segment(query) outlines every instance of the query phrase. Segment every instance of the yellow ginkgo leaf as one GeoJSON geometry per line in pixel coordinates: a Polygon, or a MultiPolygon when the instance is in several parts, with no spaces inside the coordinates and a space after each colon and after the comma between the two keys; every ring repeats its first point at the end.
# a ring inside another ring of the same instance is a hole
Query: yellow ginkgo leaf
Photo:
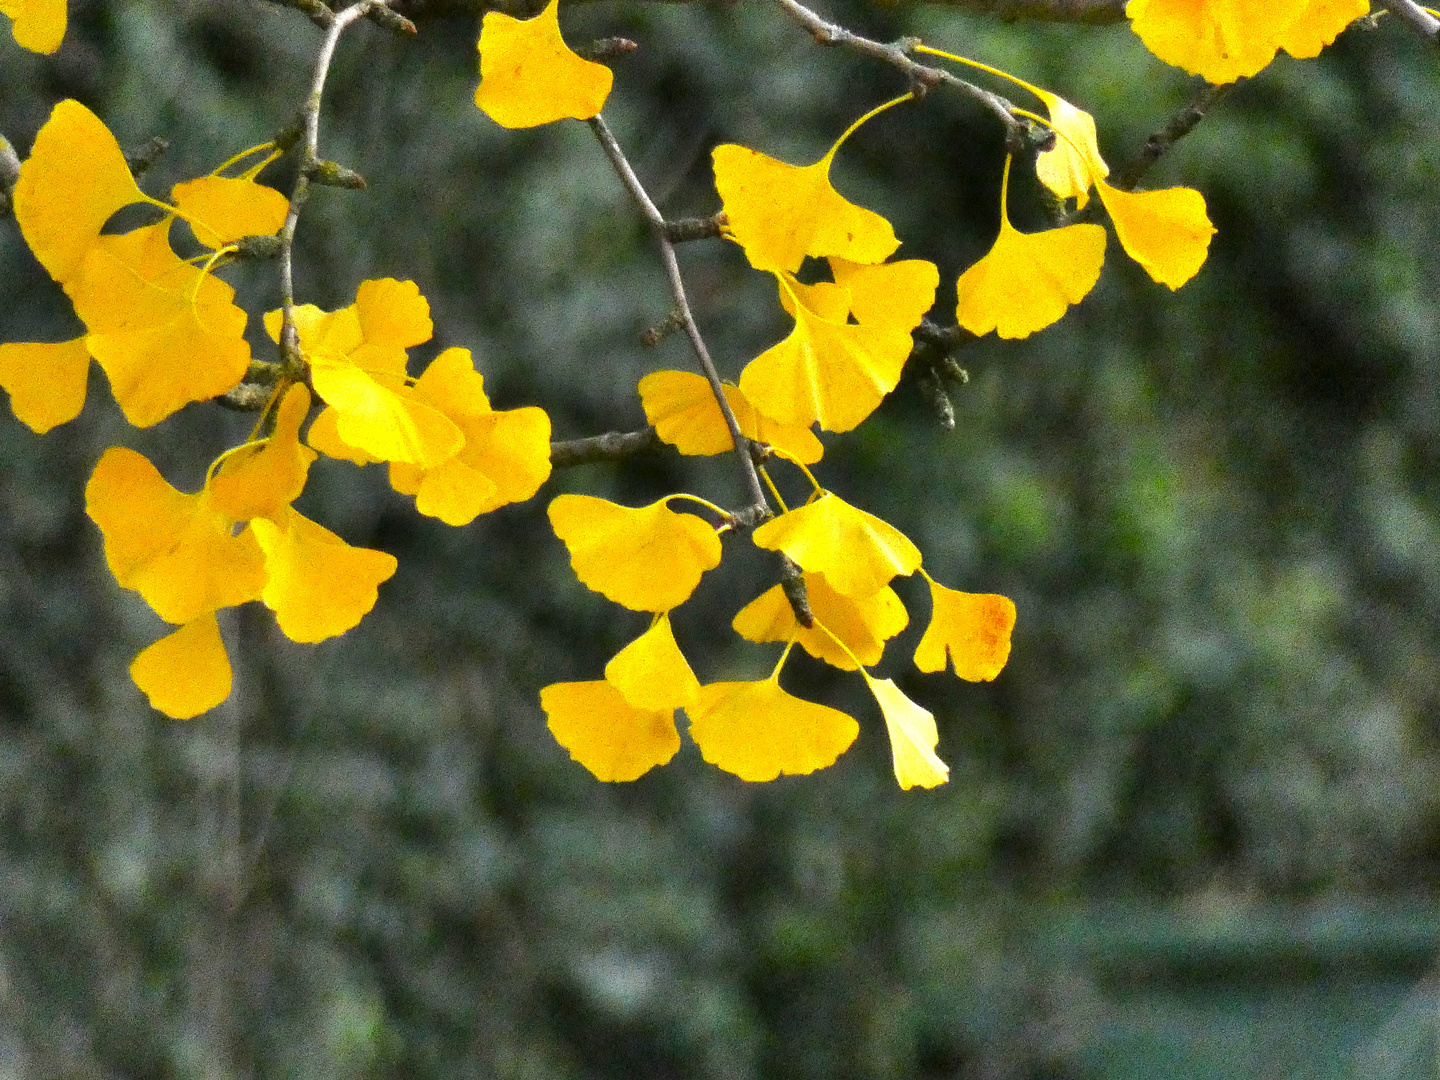
{"type": "Polygon", "coordinates": [[[137,687],[144,692],[153,708],[175,719],[188,719],[214,708],[229,696],[232,686],[232,671],[214,613],[207,612],[144,649],[130,665],[130,674],[137,687]]]}
{"type": "Polygon", "coordinates": [[[995,594],[972,594],[946,588],[931,580],[930,587],[932,602],[931,622],[916,649],[914,660],[918,669],[925,672],[944,671],[948,657],[953,662],[956,676],[973,682],[993,680],[1004,667],[1010,653],[1011,635],[1016,619],[1016,607],[1009,598],[995,594]]]}
{"type": "Polygon", "coordinates": [[[881,708],[890,738],[894,773],[902,790],[914,787],[932,788],[948,781],[948,766],[937,756],[938,732],[933,715],[910,699],[890,679],[878,680],[862,670],[862,674],[881,708]]]}
{"type": "Polygon", "coordinates": [[[112,447],[102,455],[86,487],[86,512],[102,531],[106,561],[120,586],[138,591],[162,619],[177,624],[186,624],[202,614],[256,599],[267,580],[262,552],[248,533],[232,536],[234,522],[212,503],[206,491],[191,496],[174,490],[144,456],[128,448],[112,447]]]}
{"type": "MultiPolygon", "coordinates": [[[[682,455],[713,455],[733,450],[733,441],[707,379],[697,373],[674,371],[652,372],[640,380],[638,388],[646,415],[661,440],[675,446],[682,455]]],[[[764,443],[805,464],[813,464],[823,457],[823,446],[808,426],[781,424],[759,414],[736,385],[724,384],[722,389],[743,435],[758,442],[764,443]]]]}
{"type": "Polygon", "coordinates": [[[397,393],[348,360],[333,362],[317,358],[312,361],[311,379],[317,395],[335,410],[336,433],[341,441],[380,460],[405,462],[426,467],[437,465],[456,454],[464,444],[464,435],[451,419],[420,401],[397,393]]]}
{"type": "Polygon", "coordinates": [[[853,599],[836,592],[821,573],[805,573],[803,577],[816,625],[809,628],[801,626],[781,586],[771,588],[740,611],[732,621],[733,630],[753,642],[796,641],[811,655],[846,671],[856,670],[858,664],[870,666],[880,661],[885,641],[899,633],[908,624],[908,615],[897,594],[887,585],[868,598],[853,599]]]}
{"type": "Polygon", "coordinates": [[[153,426],[185,405],[222,395],[240,383],[248,367],[251,352],[243,334],[247,318],[245,312],[233,304],[234,291],[229,285],[178,258],[168,244],[168,220],[124,234],[101,236],[89,249],[78,281],[70,291],[78,313],[87,326],[86,346],[108,376],[113,394],[129,422],[139,427],[153,426]]]}
{"type": "Polygon", "coordinates": [[[643,507],[631,508],[592,496],[564,494],[551,501],[548,513],[555,533],[567,546],[576,575],[582,583],[628,609],[663,613],[688,600],[704,572],[720,564],[721,544],[714,528],[697,516],[672,512],[664,499],[643,507]]]}
{"type": "Polygon", "coordinates": [[[207,176],[175,185],[171,192],[171,198],[183,217],[189,222],[199,243],[211,248],[218,248],[248,235],[269,236],[278,232],[283,225],[289,209],[289,201],[279,191],[247,179],[207,176]]]}
{"type": "MultiPolygon", "coordinates": [[[[327,313],[311,303],[292,307],[292,315],[302,350],[311,359],[323,359],[333,363],[346,359],[365,342],[359,317],[354,305],[327,313]]],[[[283,310],[277,309],[266,313],[263,320],[266,331],[272,341],[278,342],[283,322],[283,310]]]]}
{"type": "Polygon", "coordinates": [[[1056,322],[1072,304],[1084,298],[1097,281],[1104,259],[1106,232],[1101,226],[1086,223],[1030,234],[1019,232],[1010,224],[1006,207],[1010,159],[1007,155],[1002,185],[1000,230],[990,251],[961,275],[957,283],[957,323],[978,336],[995,330],[1001,338],[1023,338],[1056,322]]]}
{"type": "Polygon", "coordinates": [[[414,282],[387,278],[364,281],[359,287],[353,308],[362,336],[361,344],[350,352],[350,360],[392,390],[402,384],[406,373],[405,349],[427,342],[434,332],[428,303],[414,282]]]}
{"type": "Polygon", "coordinates": [[[835,709],[794,697],[781,688],[776,677],[758,681],[713,683],[702,687],[697,702],[686,710],[691,720],[690,733],[706,761],[745,780],[756,782],[770,781],[781,775],[804,775],[832,765],[857,737],[859,726],[852,717],[835,709]]]}
{"type": "Polygon", "coordinates": [[[410,395],[451,419],[464,435],[464,444],[451,458],[431,467],[391,465],[391,482],[397,491],[415,495],[417,510],[456,526],[466,525],[480,514],[533,496],[550,474],[550,422],[547,414],[538,407],[493,411],[484,390],[483,376],[475,370],[469,350],[451,347],[435,358],[416,382],[410,395]]]}
{"type": "Polygon", "coordinates": [[[75,418],[83,409],[87,391],[87,379],[90,356],[83,337],[64,343],[24,343],[0,344],[0,384],[10,395],[12,409],[16,417],[40,434],[75,418]]]}
{"type": "Polygon", "coordinates": [[[1089,199],[1089,190],[1095,180],[1108,176],[1109,170],[1099,151],[1095,122],[1092,115],[1059,96],[1039,88],[1031,87],[1045,104],[1052,124],[1056,132],[1054,146],[1036,156],[1036,178],[1060,199],[1076,198],[1076,209],[1085,208],[1089,199]]]}
{"type": "MultiPolygon", "coordinates": [[[[359,466],[376,463],[380,460],[360,449],[350,446],[341,439],[338,432],[338,412],[332,407],[326,407],[319,413],[306,434],[306,441],[312,448],[329,457],[351,461],[359,466]]],[[[405,464],[405,469],[414,469],[417,478],[414,486],[418,487],[419,477],[424,471],[405,464]]],[[[402,493],[413,494],[414,488],[402,493]]]]}
{"type": "Polygon", "coordinates": [[[277,411],[274,429],[270,437],[261,443],[251,444],[226,457],[210,484],[210,491],[216,505],[235,521],[247,521],[259,517],[277,518],[303,491],[309,467],[318,455],[299,442],[299,430],[308,412],[311,398],[303,384],[296,384],[287,391],[277,411]]]}
{"type": "Polygon", "coordinates": [[[581,58],[564,43],[558,24],[558,0],[553,0],[533,19],[519,20],[496,10],[485,13],[479,43],[481,81],[475,96],[476,105],[500,125],[511,129],[538,126],[565,118],[588,119],[599,114],[610,91],[614,76],[606,66],[581,58]]]}
{"type": "Polygon", "coordinates": [[[37,134],[30,157],[23,163],[14,193],[14,212],[23,236],[36,257],[56,281],[68,287],[79,274],[86,255],[110,217],[121,208],[144,199],[129,170],[117,141],[102,121],[76,100],[61,100],[37,134]]]}
{"type": "Polygon", "coordinates": [[[827,319],[799,302],[794,302],[795,328],[788,337],[751,361],[741,373],[739,389],[758,411],[783,424],[806,426],[817,422],[822,429],[837,432],[850,431],[865,419],[896,386],[913,344],[908,330],[889,324],[855,324],[827,319]]]}
{"type": "Polygon", "coordinates": [[[849,310],[860,324],[889,326],[910,333],[933,305],[940,275],[935,264],[924,260],[906,260],[876,265],[863,265],[833,256],[829,261],[835,281],[849,292],[849,310]]]}
{"type": "Polygon", "coordinates": [[[888,220],[845,199],[831,185],[828,173],[839,142],[823,158],[809,166],[794,166],[741,146],[725,143],[712,152],[716,184],[729,225],[730,236],[742,246],[752,267],[781,274],[797,272],[805,257],[837,256],[859,263],[882,263],[900,245],[888,220]]]}
{"type": "Polygon", "coordinates": [[[609,681],[597,681],[553,684],[540,690],[541,705],[547,715],[549,729],[559,744],[569,750],[572,757],[604,782],[634,781],[650,769],[668,762],[681,747],[672,709],[657,711],[638,709],[627,703],[623,695],[609,681]]]}
{"type": "Polygon", "coordinates": [[[1110,216],[1118,238],[1128,254],[1143,266],[1152,279],[1176,290],[1197,273],[1207,257],[1210,240],[1216,231],[1208,218],[1204,197],[1195,189],[1180,187],[1135,193],[1120,190],[1097,180],[1097,190],[1110,216]]]}
{"type": "Polygon", "coordinates": [[[765,549],[782,551],[805,571],[823,573],[829,585],[843,596],[858,600],[875,595],[896,575],[909,575],[921,566],[921,553],[909,539],[888,523],[849,504],[828,491],[809,504],[783,514],[753,530],[753,543],[765,549]]]}
{"type": "Polygon", "coordinates": [[[1339,33],[1356,20],[1369,14],[1370,0],[1310,0],[1304,9],[1279,38],[1280,47],[1295,58],[1313,58],[1338,37],[1339,33]]]}
{"type": "Polygon", "coordinates": [[[344,633],[355,626],[373,607],[378,597],[378,586],[392,576],[399,565],[393,555],[372,549],[352,547],[338,536],[286,506],[278,520],[255,518],[245,532],[252,532],[264,554],[267,580],[260,598],[275,612],[278,626],[293,642],[314,643],[344,633]]]}
{"type": "Polygon", "coordinates": [[[63,39],[66,27],[67,13],[67,0],[0,0],[0,13],[8,16],[13,20],[12,31],[16,42],[22,47],[37,53],[52,54],[58,49],[63,39]]]}
{"type": "Polygon", "coordinates": [[[1256,74],[1274,58],[1282,33],[1304,10],[1308,0],[1130,0],[1125,9],[1133,30],[1151,52],[1162,60],[1219,85],[1256,74]]]}
{"type": "Polygon", "coordinates": [[[670,711],[693,704],[699,695],[700,685],[678,646],[667,614],[656,619],[652,627],[613,657],[605,667],[605,678],[620,691],[628,704],[634,708],[647,711],[670,711]]]}

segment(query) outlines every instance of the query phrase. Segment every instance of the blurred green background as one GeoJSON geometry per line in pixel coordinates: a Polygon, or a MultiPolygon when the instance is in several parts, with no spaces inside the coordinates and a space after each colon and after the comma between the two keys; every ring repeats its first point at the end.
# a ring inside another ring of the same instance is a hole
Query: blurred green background
{"type": "MultiPolygon", "coordinates": [[[[95,459],[117,441],[146,452],[178,487],[197,488],[210,457],[246,434],[250,418],[199,405],[144,433],[125,427],[95,369],[86,414],[43,438],[0,416],[0,1076],[22,1078],[463,1077],[535,1080],[1400,1078],[1435,1076],[1440,672],[1439,70],[1434,52],[1397,25],[1349,32],[1317,62],[1280,61],[1230,97],[1146,179],[1201,188],[1219,231],[1204,270],[1177,294],[1152,283],[1114,243],[1097,290],[1053,328],[1018,344],[985,339],[958,354],[971,375],[946,432],[910,380],[855,434],[828,438],[821,481],[914,537],[942,583],[1013,596],[1020,611],[1010,666],[984,687],[907,667],[927,610],[917,582],[900,583],[914,622],[880,670],[936,714],[952,782],[930,793],[895,789],[881,719],[855,678],[794,657],[786,686],[861,717],[859,742],[829,771],[752,786],[704,765],[693,746],[631,786],[599,785],[548,736],[536,692],[547,682],[591,678],[645,623],[578,585],[543,513],[554,492],[582,490],[634,502],[683,488],[735,506],[741,497],[729,463],[658,456],[559,472],[539,497],[456,530],[416,515],[375,470],[320,462],[300,507],[348,540],[396,553],[401,567],[359,629],[316,648],[290,645],[255,604],[224,621],[238,680],[229,704],[185,724],[151,713],[125,670],[162,624],[109,577],[81,493],[95,459]]],[[[670,306],[649,237],[583,124],[505,133],[477,111],[474,18],[429,20],[413,40],[362,25],[342,41],[323,118],[322,153],[362,172],[367,192],[319,191],[300,223],[298,298],[341,307],[365,277],[413,278],[431,302],[437,333],[416,364],[450,344],[472,348],[497,407],[543,404],[562,439],[644,424],[633,385],[646,371],[692,363],[679,336],[647,351],[637,340],[670,306]]],[[[127,147],[161,135],[173,146],[143,182],[157,196],[282,128],[303,96],[320,33],[297,13],[255,0],[80,0],[61,52],[42,59],[0,40],[0,130],[24,153],[56,100],[72,95],[97,110],[127,147]]],[[[905,87],[889,68],[816,45],[770,5],[603,3],[564,11],[568,37],[631,36],[606,115],[667,216],[715,212],[708,150],[724,140],[809,162],[858,114],[905,87]]],[[[893,219],[907,255],[941,266],[937,318],[950,322],[956,277],[994,233],[1003,135],[994,119],[960,96],[937,91],[864,127],[835,166],[841,191],[893,219]]],[[[911,34],[1007,68],[1094,111],[1111,165],[1126,161],[1199,85],[1150,57],[1126,28],[1037,27],[908,3],[883,8],[844,0],[834,17],[881,40],[911,34]]],[[[731,245],[708,241],[680,251],[699,322],[727,375],[787,331],[770,283],[731,245]]],[[[767,564],[737,546],[675,620],[702,680],[752,676],[774,658],[728,630],[735,606],[767,585],[767,564]]],[[[0,340],[64,340],[79,326],[7,218],[0,221],[0,340]]],[[[229,271],[253,319],[279,302],[275,266],[229,271]]],[[[1033,229],[1048,213],[1032,179],[1013,185],[1013,219],[1033,229]]]]}

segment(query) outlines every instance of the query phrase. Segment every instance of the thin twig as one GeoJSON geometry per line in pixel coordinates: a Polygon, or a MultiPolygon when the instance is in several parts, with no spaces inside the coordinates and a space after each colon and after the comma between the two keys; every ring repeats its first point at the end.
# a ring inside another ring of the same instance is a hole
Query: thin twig
{"type": "Polygon", "coordinates": [[[1440,21],[1412,0],[1382,0],[1383,6],[1399,19],[1417,32],[1435,41],[1440,41],[1440,21]]]}
{"type": "Polygon", "coordinates": [[[1177,142],[1191,131],[1227,93],[1249,80],[1240,79],[1228,84],[1204,86],[1188,104],[1174,115],[1163,127],[1150,135],[1137,155],[1109,179],[1112,186],[1128,191],[1133,189],[1149,169],[1177,142]]]}
{"type": "Polygon", "coordinates": [[[743,481],[751,500],[751,506],[737,515],[743,524],[754,525],[770,515],[769,506],[749,451],[750,441],[744,436],[724,394],[723,385],[691,311],[672,241],[668,238],[666,221],[644,188],[603,118],[597,114],[589,123],[612,165],[649,224],[657,240],[677,310],[731,435],[743,481]]]}
{"type": "Polygon", "coordinates": [[[918,94],[937,85],[947,85],[971,96],[995,113],[1006,127],[1009,140],[1017,143],[1023,136],[1025,128],[1012,114],[1014,106],[1002,96],[980,87],[945,70],[919,63],[911,58],[909,51],[918,43],[918,39],[903,39],[897,43],[886,44],[863,37],[837,24],[828,22],[796,0],[773,0],[777,5],[810,32],[817,42],[824,45],[846,47],[882,60],[899,69],[910,79],[918,94]]]}
{"type": "Polygon", "coordinates": [[[642,453],[658,451],[665,445],[659,438],[652,426],[633,432],[610,432],[595,436],[573,440],[552,442],[550,448],[550,457],[552,468],[563,468],[605,461],[619,461],[642,453]]]}
{"type": "Polygon", "coordinates": [[[312,172],[318,161],[319,117],[324,87],[340,36],[349,25],[369,14],[371,10],[384,5],[383,0],[360,0],[355,4],[332,16],[320,48],[310,91],[302,111],[304,133],[302,159],[285,222],[280,233],[281,249],[282,327],[280,337],[281,362],[292,369],[302,370],[303,361],[299,353],[298,336],[294,321],[293,244],[300,211],[309,194],[312,172]]]}
{"type": "Polygon", "coordinates": [[[20,173],[21,163],[13,147],[4,136],[0,134],[0,216],[4,216],[11,212],[13,201],[13,192],[20,173]]]}

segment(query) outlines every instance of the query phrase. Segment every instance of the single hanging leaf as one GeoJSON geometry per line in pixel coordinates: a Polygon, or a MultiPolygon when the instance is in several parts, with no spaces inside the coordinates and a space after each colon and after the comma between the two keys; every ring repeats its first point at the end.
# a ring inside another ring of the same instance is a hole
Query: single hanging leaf
{"type": "Polygon", "coordinates": [[[138,427],[152,426],[187,404],[218,397],[238,385],[249,366],[250,348],[243,336],[247,314],[232,303],[235,291],[227,284],[178,258],[168,245],[169,219],[125,234],[100,237],[88,251],[78,283],[70,290],[76,309],[87,328],[86,346],[108,376],[113,393],[128,421],[138,427]]]}
{"type": "Polygon", "coordinates": [[[152,707],[174,719],[190,719],[219,705],[229,696],[232,686],[232,671],[214,613],[210,612],[200,616],[143,650],[130,665],[130,674],[137,687],[145,693],[152,707]]]}
{"type": "Polygon", "coordinates": [[[831,320],[792,298],[796,326],[787,338],[751,361],[741,373],[739,389],[758,410],[784,424],[806,426],[817,422],[822,429],[843,433],[859,425],[897,384],[913,344],[908,330],[892,324],[854,324],[831,320]]]}
{"type": "Polygon", "coordinates": [[[938,742],[938,732],[933,715],[911,700],[889,679],[877,680],[861,669],[866,681],[882,710],[891,742],[894,773],[902,790],[914,787],[932,788],[948,782],[948,766],[934,753],[938,742]]]}
{"type": "Polygon", "coordinates": [[[177,624],[187,623],[205,613],[257,599],[266,581],[265,558],[249,533],[232,536],[234,521],[213,504],[206,491],[187,496],[171,487],[148,460],[133,450],[113,446],[101,456],[86,487],[86,510],[103,534],[106,561],[120,586],[138,591],[162,619],[177,624]]]}
{"type": "Polygon", "coordinates": [[[1026,235],[1013,228],[1002,208],[1000,231],[990,251],[961,275],[957,283],[957,323],[978,336],[995,330],[1001,338],[1023,338],[1056,322],[1071,305],[1084,298],[1097,281],[1104,259],[1106,232],[1101,226],[1083,223],[1026,235]]]}
{"type": "Polygon", "coordinates": [[[803,577],[816,626],[806,628],[800,625],[781,586],[774,586],[740,611],[732,621],[732,628],[745,639],[759,643],[796,641],[811,655],[843,670],[852,671],[858,667],[845,648],[866,666],[878,663],[883,654],[885,641],[899,633],[908,624],[908,615],[897,594],[888,585],[869,597],[853,599],[836,592],[822,574],[806,572],[803,577]]]}
{"type": "Polygon", "coordinates": [[[647,711],[670,711],[693,704],[700,692],[700,685],[674,638],[668,614],[664,614],[657,619],[652,627],[611,659],[605,669],[605,679],[617,688],[631,707],[647,711]]]}
{"type": "Polygon", "coordinates": [[[664,499],[635,509],[590,496],[567,494],[554,498],[547,512],[555,532],[568,548],[575,573],[582,583],[628,609],[664,613],[688,599],[705,571],[719,565],[722,545],[713,527],[695,515],[675,513],[668,508],[664,499]]]}
{"type": "Polygon", "coordinates": [[[289,388],[277,411],[274,431],[263,443],[251,445],[227,457],[211,480],[210,491],[215,504],[235,521],[247,521],[259,517],[277,518],[302,493],[310,465],[318,455],[299,443],[299,430],[308,412],[311,398],[303,383],[289,388]]]}
{"type": "Polygon", "coordinates": [[[540,14],[530,20],[519,20],[496,10],[485,13],[479,43],[481,82],[474,98],[478,107],[499,124],[511,129],[537,126],[566,118],[586,120],[599,114],[611,89],[614,74],[605,66],[579,57],[564,43],[558,24],[558,0],[552,0],[540,14]]]}
{"type": "Polygon", "coordinates": [[[1204,197],[1195,189],[1180,187],[1135,193],[1122,191],[1097,180],[1097,190],[1110,216],[1122,246],[1131,257],[1141,264],[1152,278],[1173,290],[1177,289],[1197,273],[1207,256],[1210,239],[1216,231],[1208,218],[1204,197]]]}
{"type": "Polygon", "coordinates": [[[541,703],[556,741],[600,780],[610,782],[635,780],[653,767],[667,763],[681,747],[673,716],[673,710],[651,711],[633,707],[611,683],[603,681],[552,684],[540,690],[541,703]]]}
{"type": "Polygon", "coordinates": [[[14,211],[23,236],[36,257],[56,281],[68,288],[79,274],[86,255],[99,238],[102,227],[118,209],[144,199],[129,170],[120,147],[102,121],[76,100],[61,100],[37,135],[30,156],[22,165],[14,193],[14,211]]]}
{"type": "Polygon", "coordinates": [[[0,0],[0,13],[9,16],[13,21],[12,32],[18,45],[31,51],[44,54],[52,54],[60,47],[66,30],[67,10],[66,0],[0,0]]]}
{"type": "Polygon", "coordinates": [[[792,696],[780,687],[777,677],[759,681],[713,683],[702,687],[697,702],[686,710],[691,719],[690,733],[706,761],[751,782],[771,781],[781,774],[801,776],[832,765],[857,737],[859,728],[854,718],[838,710],[792,696]]]}
{"type": "Polygon", "coordinates": [[[287,506],[278,520],[255,518],[242,536],[252,533],[264,555],[267,580],[260,598],[275,612],[279,627],[293,642],[314,643],[348,632],[372,609],[378,597],[378,586],[393,575],[399,563],[388,553],[349,545],[338,536],[287,506]]]}
{"type": "Polygon", "coordinates": [[[972,682],[993,680],[1003,668],[1010,653],[1011,635],[1016,619],[1016,607],[1009,598],[994,594],[972,594],[946,588],[931,581],[932,612],[930,624],[917,647],[914,658],[917,669],[926,672],[945,671],[948,655],[959,678],[972,682]]]}
{"type": "MultiPolygon", "coordinates": [[[[640,380],[638,388],[646,415],[661,440],[675,446],[682,455],[713,455],[733,450],[733,441],[707,379],[696,373],[673,371],[652,372],[640,380]]],[[[771,446],[806,465],[819,461],[823,455],[823,446],[808,426],[780,424],[759,413],[736,386],[726,384],[721,387],[744,436],[771,446]]]]}
{"type": "Polygon", "coordinates": [[[731,237],[742,246],[752,267],[780,274],[796,272],[807,255],[814,257],[838,256],[856,263],[882,263],[900,245],[888,220],[845,199],[830,185],[829,170],[838,145],[811,166],[794,166],[741,146],[723,143],[712,152],[717,190],[727,217],[731,237]]]}
{"type": "Polygon", "coordinates": [[[766,549],[782,551],[806,571],[823,573],[831,587],[842,595],[856,600],[872,596],[897,575],[910,575],[921,565],[921,554],[914,544],[894,527],[827,492],[809,504],[783,514],[756,528],[752,535],[755,545],[766,549]]]}
{"type": "Polygon", "coordinates": [[[838,257],[828,259],[835,282],[849,294],[849,311],[860,324],[886,326],[910,333],[932,307],[939,280],[938,268],[933,263],[923,260],[905,260],[875,265],[858,264],[838,257]]]}
{"type": "Polygon", "coordinates": [[[1089,201],[1089,190],[1095,181],[1107,177],[1109,170],[1099,151],[1094,117],[1059,96],[1038,88],[1032,88],[1045,104],[1052,124],[1056,131],[1054,147],[1036,156],[1036,178],[1060,199],[1076,198],[1076,209],[1083,209],[1089,201]]]}
{"type": "Polygon", "coordinates": [[[216,249],[248,235],[269,236],[278,232],[284,224],[289,208],[289,201],[279,191],[247,179],[207,176],[175,185],[171,192],[171,199],[192,228],[197,240],[206,247],[216,249]]]}
{"type": "Polygon", "coordinates": [[[39,435],[74,418],[82,412],[87,392],[87,379],[90,356],[83,337],[64,343],[22,343],[0,344],[0,384],[9,394],[14,415],[39,435]]]}

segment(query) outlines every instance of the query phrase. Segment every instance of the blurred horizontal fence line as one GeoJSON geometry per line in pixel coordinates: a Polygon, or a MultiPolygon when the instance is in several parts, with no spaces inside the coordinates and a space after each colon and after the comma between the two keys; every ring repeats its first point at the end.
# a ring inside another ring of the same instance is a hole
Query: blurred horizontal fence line
{"type": "Polygon", "coordinates": [[[1080,905],[1055,914],[1043,946],[1086,970],[1100,989],[1106,1013],[1087,1054],[1096,1076],[1111,1080],[1163,1076],[1170,1080],[1430,1080],[1440,1076],[1440,908],[1419,901],[1385,904],[1367,900],[1311,906],[1248,903],[1187,910],[1145,902],[1080,905]]]}

